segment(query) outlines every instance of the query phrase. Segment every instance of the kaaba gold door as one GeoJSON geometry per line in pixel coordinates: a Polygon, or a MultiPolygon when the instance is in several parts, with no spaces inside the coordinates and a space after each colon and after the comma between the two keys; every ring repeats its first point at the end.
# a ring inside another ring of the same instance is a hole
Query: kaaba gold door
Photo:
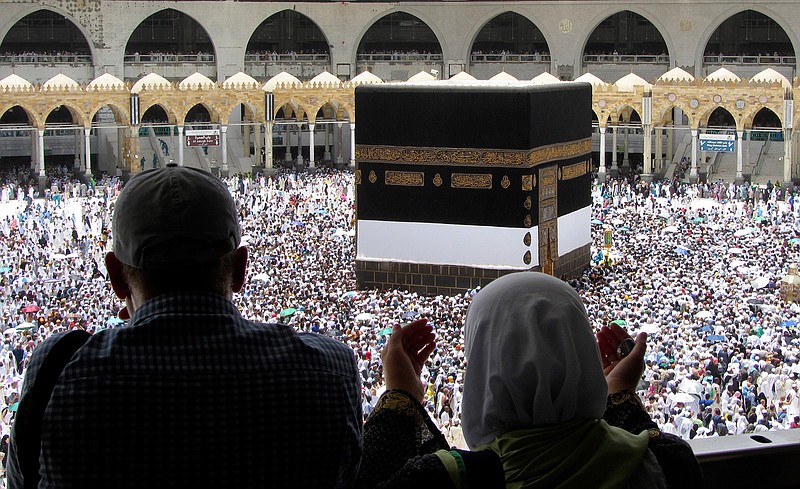
{"type": "Polygon", "coordinates": [[[557,165],[539,169],[539,221],[538,225],[539,235],[539,261],[541,272],[554,276],[555,267],[558,256],[558,230],[557,193],[557,165]]]}

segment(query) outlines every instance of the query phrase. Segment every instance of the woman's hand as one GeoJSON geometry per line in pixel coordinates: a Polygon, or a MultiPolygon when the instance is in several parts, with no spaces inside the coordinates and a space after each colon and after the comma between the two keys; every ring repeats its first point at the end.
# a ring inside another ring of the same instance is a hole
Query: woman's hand
{"type": "Polygon", "coordinates": [[[615,323],[611,323],[607,326],[602,327],[600,332],[596,334],[609,394],[622,390],[634,392],[640,382],[644,368],[644,359],[646,351],[646,343],[647,337],[646,333],[640,333],[635,340],[635,344],[629,354],[625,356],[620,356],[617,350],[622,341],[631,337],[624,329],[615,323]]]}
{"type": "Polygon", "coordinates": [[[421,403],[424,397],[425,388],[422,384],[420,377],[423,365],[435,347],[433,328],[427,323],[427,319],[423,318],[414,321],[403,327],[397,324],[393,326],[393,332],[387,344],[381,352],[384,376],[387,390],[400,389],[405,391],[412,395],[421,403]]]}

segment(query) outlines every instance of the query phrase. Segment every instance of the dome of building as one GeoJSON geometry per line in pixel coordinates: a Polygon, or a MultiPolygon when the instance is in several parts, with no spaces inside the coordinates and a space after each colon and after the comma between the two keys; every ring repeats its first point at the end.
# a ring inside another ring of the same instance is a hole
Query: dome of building
{"type": "Polygon", "coordinates": [[[408,79],[407,82],[423,82],[434,81],[436,78],[432,75],[426,71],[421,71],[408,79]]]}
{"type": "Polygon", "coordinates": [[[621,78],[614,83],[617,87],[619,91],[627,92],[631,92],[635,91],[634,87],[639,86],[643,86],[646,90],[652,86],[648,82],[639,76],[633,73],[631,73],[621,78]]]}
{"type": "Polygon", "coordinates": [[[464,71],[462,71],[449,78],[449,81],[472,81],[476,80],[476,78],[468,73],[464,71]]]}
{"type": "Polygon", "coordinates": [[[366,70],[350,80],[351,83],[357,84],[361,84],[382,83],[383,80],[369,71],[366,70]]]}
{"type": "Polygon", "coordinates": [[[272,91],[281,84],[286,86],[299,85],[301,84],[300,80],[292,75],[284,71],[278,74],[271,78],[266,82],[262,88],[266,91],[272,91]]]}
{"type": "Polygon", "coordinates": [[[15,74],[11,74],[1,80],[0,81],[0,88],[29,88],[33,86],[32,84],[23,78],[15,74]]]}
{"type": "Polygon", "coordinates": [[[69,77],[63,74],[59,73],[42,84],[43,87],[52,88],[79,88],[80,86],[76,81],[69,77]]]}
{"type": "Polygon", "coordinates": [[[232,88],[238,86],[249,86],[258,85],[258,81],[252,77],[240,71],[235,74],[231,76],[222,83],[222,88],[232,88]]]}
{"type": "Polygon", "coordinates": [[[675,67],[661,75],[656,81],[694,81],[694,77],[683,69],[679,67],[675,67]]]}
{"type": "Polygon", "coordinates": [[[333,84],[337,86],[341,85],[341,80],[332,74],[327,71],[323,71],[323,72],[317,75],[310,80],[310,83],[323,84],[333,84]]]}
{"type": "Polygon", "coordinates": [[[577,82],[582,82],[589,83],[594,86],[601,85],[606,85],[606,82],[605,82],[594,74],[588,72],[573,80],[577,82]]]}
{"type": "Polygon", "coordinates": [[[125,85],[123,81],[116,77],[108,73],[105,73],[92,81],[88,84],[88,88],[104,89],[113,88],[124,88],[125,85]]]}
{"type": "Polygon", "coordinates": [[[488,80],[492,81],[518,81],[518,79],[502,70],[501,72],[493,76],[488,80]]]}
{"type": "Polygon", "coordinates": [[[133,84],[131,91],[133,93],[140,93],[143,89],[162,88],[168,88],[171,86],[170,82],[158,74],[152,73],[146,75],[133,84]]]}
{"type": "Polygon", "coordinates": [[[730,71],[724,68],[720,68],[707,76],[704,81],[713,82],[726,82],[730,81],[737,82],[741,80],[739,77],[730,71]]]}
{"type": "Polygon", "coordinates": [[[559,79],[553,75],[547,72],[543,72],[535,77],[531,80],[534,85],[541,85],[545,84],[562,83],[559,79]]]}
{"type": "Polygon", "coordinates": [[[781,83],[784,88],[792,88],[791,82],[783,75],[772,68],[768,68],[764,70],[753,76],[749,81],[754,82],[781,83]]]}
{"type": "Polygon", "coordinates": [[[212,80],[198,72],[195,72],[183,80],[177,85],[179,89],[207,88],[211,88],[215,87],[215,83],[212,80]]]}

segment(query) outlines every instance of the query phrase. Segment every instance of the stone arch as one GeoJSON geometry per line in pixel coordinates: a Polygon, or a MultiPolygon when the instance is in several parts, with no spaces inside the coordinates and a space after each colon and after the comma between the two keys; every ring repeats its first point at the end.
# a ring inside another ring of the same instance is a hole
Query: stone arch
{"type": "MultiPolygon", "coordinates": [[[[654,28],[654,33],[661,38],[661,43],[664,45],[666,54],[673,60],[674,47],[672,39],[664,33],[671,32],[662,23],[658,21],[658,17],[632,5],[625,9],[621,9],[613,12],[598,19],[594,22],[593,27],[584,41],[581,50],[581,59],[587,52],[592,37],[604,22],[614,17],[626,12],[642,18],[648,22],[654,28]]],[[[635,16],[633,20],[638,20],[635,16]]],[[[656,39],[653,44],[657,43],[656,39]]]]}
{"type": "Polygon", "coordinates": [[[7,117],[7,113],[12,110],[18,108],[25,114],[30,127],[42,127],[43,123],[38,114],[23,103],[10,103],[4,107],[0,107],[0,125],[3,125],[3,119],[7,117]]]}
{"type": "Polygon", "coordinates": [[[700,125],[707,128],[728,129],[740,129],[742,128],[740,120],[738,121],[732,112],[725,106],[717,104],[705,110],[703,114],[699,119],[700,125]],[[729,124],[732,120],[733,124],[729,124]]]}
{"type": "Polygon", "coordinates": [[[258,122],[262,119],[260,111],[247,100],[243,98],[236,98],[227,105],[219,108],[218,112],[220,115],[220,121],[229,121],[234,111],[238,108],[244,106],[245,110],[245,115],[244,119],[253,122],[258,122]]]}
{"type": "Polygon", "coordinates": [[[47,12],[51,12],[60,16],[69,21],[75,29],[82,34],[84,40],[88,48],[88,53],[93,61],[96,59],[94,42],[92,39],[91,34],[70,12],[51,5],[46,6],[36,3],[31,8],[24,11],[11,23],[9,29],[4,32],[0,32],[0,36],[2,36],[2,41],[0,41],[0,48],[3,48],[6,40],[11,31],[18,25],[20,21],[29,16],[37,13],[41,11],[47,12]]]}
{"type": "Polygon", "coordinates": [[[794,53],[797,53],[798,40],[797,33],[789,27],[793,24],[775,12],[754,3],[747,8],[743,8],[737,5],[733,5],[720,14],[716,21],[709,24],[705,31],[699,36],[699,41],[695,55],[695,59],[702,60],[712,36],[722,27],[724,23],[745,12],[750,11],[766,16],[777,24],[783,31],[786,35],[792,47],[794,53]]]}
{"type": "MultiPolygon", "coordinates": [[[[49,107],[42,113],[45,127],[46,126],[48,118],[56,111],[60,108],[65,108],[71,116],[73,123],[78,126],[87,127],[87,123],[86,114],[78,107],[67,101],[61,101],[49,107]]],[[[90,118],[89,123],[90,125],[90,118]]]]}
{"type": "Polygon", "coordinates": [[[175,113],[168,106],[163,104],[159,102],[153,102],[152,104],[146,105],[141,106],[140,111],[142,124],[144,124],[144,120],[149,110],[156,107],[161,109],[165,114],[167,118],[165,124],[176,124],[178,119],[175,113]]]}
{"type": "MultiPolygon", "coordinates": [[[[214,38],[209,34],[209,30],[199,21],[193,16],[179,8],[175,5],[174,7],[162,8],[156,10],[152,13],[141,20],[131,32],[125,45],[125,54],[133,54],[132,50],[140,46],[131,46],[133,38],[137,33],[142,32],[141,36],[145,34],[142,30],[147,28],[143,24],[149,20],[161,14],[173,15],[178,14],[185,17],[195,25],[200,28],[207,38],[207,42],[197,44],[209,45],[212,52],[216,57],[217,50],[214,38]]],[[[155,47],[158,43],[155,41],[159,38],[155,36],[154,27],[151,27],[151,44],[155,47]]],[[[179,49],[176,49],[175,53],[180,53],[179,49]]],[[[185,44],[185,40],[179,41],[185,44]]],[[[148,45],[143,42],[143,46],[148,45]]],[[[161,40],[167,39],[163,37],[161,40]]]]}
{"type": "Polygon", "coordinates": [[[489,11],[477,20],[464,37],[464,44],[461,48],[461,51],[466,53],[471,54],[475,41],[482,30],[486,25],[494,19],[506,13],[511,13],[516,14],[529,21],[541,34],[548,52],[552,52],[551,47],[552,43],[548,38],[548,34],[539,27],[534,20],[529,17],[528,13],[517,6],[505,5],[489,11]]]}
{"type": "Polygon", "coordinates": [[[467,52],[471,54],[474,50],[479,37],[483,33],[485,29],[489,28],[490,23],[496,20],[506,20],[501,18],[505,16],[512,21],[520,20],[527,23],[526,27],[531,27],[533,36],[537,35],[541,37],[541,41],[535,43],[531,42],[531,47],[537,50],[543,46],[546,52],[550,52],[549,44],[542,30],[531,19],[524,15],[511,9],[508,9],[489,18],[478,25],[470,37],[471,41],[467,52]]]}
{"type": "Polygon", "coordinates": [[[424,12],[414,9],[404,5],[404,9],[396,8],[386,11],[380,13],[364,25],[357,38],[358,42],[353,54],[355,63],[355,57],[362,52],[364,40],[369,31],[380,21],[387,17],[398,14],[404,14],[415,18],[419,21],[432,32],[439,50],[444,56],[447,51],[447,47],[444,43],[445,36],[440,32],[438,27],[428,19],[424,12]]]}
{"type": "Polygon", "coordinates": [[[277,47],[276,52],[286,52],[285,49],[290,49],[294,51],[307,50],[311,49],[315,50],[319,49],[331,56],[330,45],[327,36],[316,21],[304,14],[290,9],[283,9],[271,15],[262,21],[256,28],[251,35],[246,46],[245,53],[257,50],[258,46],[263,46],[263,49],[267,49],[271,46],[277,47]],[[304,41],[299,50],[294,49],[299,41],[296,35],[293,40],[289,34],[288,38],[293,42],[287,43],[287,36],[282,36],[280,32],[276,33],[274,38],[262,39],[258,39],[256,36],[269,35],[270,28],[266,25],[271,19],[284,15],[297,17],[293,20],[298,22],[306,19],[313,27],[313,33],[319,33],[321,38],[312,42],[304,41]]]}
{"type": "Polygon", "coordinates": [[[109,107],[115,118],[115,123],[122,125],[128,125],[130,118],[129,109],[126,107],[117,105],[114,101],[102,100],[87,110],[87,119],[91,125],[91,123],[98,112],[104,107],[109,107]]]}
{"type": "Polygon", "coordinates": [[[658,112],[653,114],[653,125],[658,125],[667,123],[668,120],[674,124],[674,120],[672,120],[672,113],[675,108],[680,109],[687,118],[689,127],[692,127],[692,123],[693,119],[691,113],[688,108],[684,106],[680,103],[675,103],[666,107],[658,112]]]}

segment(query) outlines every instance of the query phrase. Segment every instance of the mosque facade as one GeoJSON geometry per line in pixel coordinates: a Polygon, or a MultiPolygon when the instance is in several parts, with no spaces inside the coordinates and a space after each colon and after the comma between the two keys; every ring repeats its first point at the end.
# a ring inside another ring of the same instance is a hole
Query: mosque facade
{"type": "MultiPolygon", "coordinates": [[[[602,174],[630,165],[630,152],[641,155],[637,171],[646,175],[659,174],[682,151],[691,164],[692,179],[711,167],[702,145],[705,133],[726,133],[736,141],[735,178],[747,178],[759,165],[746,142],[762,136],[781,143],[781,180],[798,178],[793,130],[796,63],[800,14],[791,2],[757,1],[744,6],[739,2],[634,2],[623,6],[613,1],[539,2],[245,2],[3,1],[4,16],[0,28],[0,111],[0,158],[26,157],[39,172],[59,153],[74,153],[76,166],[106,171],[132,171],[173,161],[240,171],[277,161],[352,163],[355,158],[354,90],[359,83],[398,82],[424,74],[443,82],[461,77],[482,80],[582,80],[593,84],[594,165],[602,174]],[[186,146],[187,132],[217,131],[220,146],[186,146]]],[[[503,117],[502,106],[486,118],[503,117]]]]}

